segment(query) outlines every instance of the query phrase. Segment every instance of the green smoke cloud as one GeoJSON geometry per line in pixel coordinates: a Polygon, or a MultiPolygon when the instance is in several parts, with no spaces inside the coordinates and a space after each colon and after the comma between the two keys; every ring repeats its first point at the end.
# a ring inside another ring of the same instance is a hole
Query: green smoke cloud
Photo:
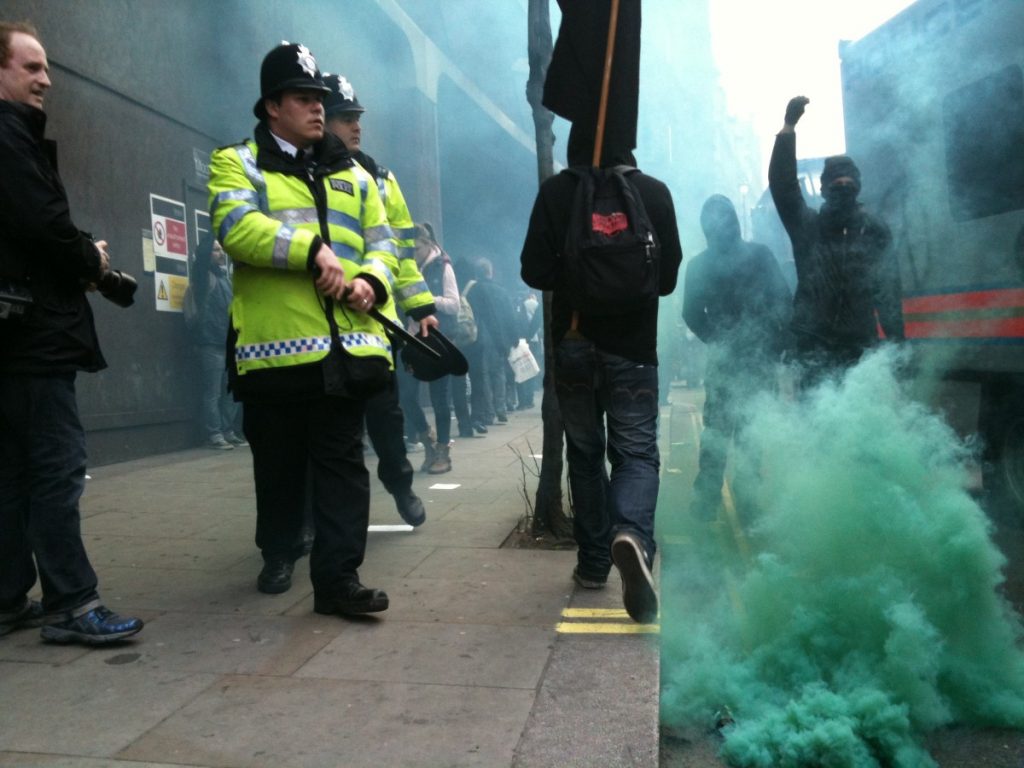
{"type": "MultiPolygon", "coordinates": [[[[662,547],[662,720],[669,726],[711,726],[716,710],[727,705],[736,721],[723,730],[722,756],[733,766],[775,768],[832,766],[916,768],[935,764],[916,739],[920,733],[951,723],[1002,726],[1024,725],[1024,658],[1015,645],[1022,634],[1018,618],[997,591],[1004,559],[991,540],[989,519],[966,491],[965,447],[940,418],[909,398],[893,372],[899,362],[890,350],[871,355],[838,382],[829,382],[796,400],[764,396],[751,407],[734,457],[737,477],[744,477],[742,501],[757,510],[745,527],[750,548],[738,547],[731,532],[692,521],[686,542],[662,547]]],[[[659,518],[687,507],[668,490],[661,500],[659,518]]]]}

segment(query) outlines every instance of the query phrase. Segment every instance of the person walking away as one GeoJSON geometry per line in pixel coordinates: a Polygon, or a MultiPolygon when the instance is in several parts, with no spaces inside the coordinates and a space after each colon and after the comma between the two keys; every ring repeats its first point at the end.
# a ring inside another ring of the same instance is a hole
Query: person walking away
{"type": "Polygon", "coordinates": [[[197,247],[194,261],[193,278],[185,297],[185,322],[200,368],[200,423],[206,447],[219,450],[228,450],[249,445],[233,431],[239,416],[239,407],[227,389],[227,372],[225,360],[225,344],[227,339],[232,291],[224,251],[211,234],[206,234],[197,247]]]}
{"type": "Polygon", "coordinates": [[[817,212],[804,202],[797,176],[795,127],[810,100],[799,95],[788,102],[782,130],[776,136],[769,167],[769,188],[779,215],[792,243],[797,276],[791,323],[797,361],[802,366],[801,386],[806,388],[855,364],[865,351],[879,344],[879,326],[888,340],[900,342],[904,337],[899,269],[888,226],[858,204],[862,177],[854,161],[845,154],[826,158],[820,180],[824,203],[817,212]]]}
{"type": "Polygon", "coordinates": [[[132,637],[144,627],[142,619],[118,616],[100,601],[97,578],[82,541],[79,502],[85,486],[86,444],[76,400],[75,381],[78,371],[93,372],[106,368],[86,291],[107,283],[109,272],[107,243],[79,230],[72,221],[66,192],[56,167],[56,146],[45,139],[44,99],[51,85],[47,55],[35,29],[29,24],[0,21],[0,252],[0,289],[18,299],[18,312],[11,302],[0,319],[0,636],[22,628],[40,627],[41,638],[50,642],[102,645],[132,637]],[[27,597],[38,577],[42,591],[41,603],[27,597]]]}
{"type": "MultiPolygon", "coordinates": [[[[543,181],[534,204],[521,255],[521,277],[531,288],[553,291],[551,330],[555,351],[554,381],[566,434],[569,477],[574,503],[574,532],[578,547],[574,581],[586,588],[603,588],[613,560],[622,578],[624,607],[635,621],[651,621],[657,614],[658,604],[651,570],[656,551],[654,532],[660,460],[656,439],[658,412],[657,299],[622,308],[621,315],[596,315],[572,305],[563,252],[579,176],[569,170],[543,181]],[[610,478],[606,469],[605,456],[611,464],[610,478]]],[[[644,206],[660,247],[657,293],[662,297],[673,293],[682,259],[672,196],[663,182],[638,170],[627,175],[644,206]]],[[[589,166],[593,153],[593,129],[576,123],[570,131],[568,158],[571,167],[589,166]]],[[[631,150],[608,144],[602,152],[600,167],[636,166],[631,150]]]]}
{"type": "MultiPolygon", "coordinates": [[[[784,334],[789,317],[790,293],[776,259],[766,246],[743,241],[734,204],[723,195],[713,195],[705,202],[699,219],[708,247],[688,263],[685,275],[682,316],[690,330],[707,346],[708,363],[705,378],[705,398],[698,473],[693,486],[692,513],[702,521],[713,517],[721,504],[728,446],[747,416],[745,411],[758,393],[771,389],[775,373],[774,366],[784,346],[784,334]]],[[[739,479],[733,490],[743,487],[739,479]]]]}
{"type": "MultiPolygon", "coordinates": [[[[419,323],[421,333],[426,334],[429,328],[438,326],[434,302],[415,260],[415,228],[405,199],[394,173],[363,151],[361,117],[365,111],[349,81],[341,75],[328,74],[323,78],[330,91],[325,101],[327,129],[343,143],[360,167],[368,173],[378,189],[390,225],[396,260],[394,274],[394,299],[403,314],[419,323]]],[[[378,458],[377,473],[379,479],[394,500],[400,516],[407,524],[417,527],[427,520],[424,504],[412,488],[414,472],[407,456],[400,390],[405,385],[396,375],[388,388],[368,400],[366,406],[366,427],[370,442],[378,458]]],[[[391,310],[389,318],[397,322],[398,314],[391,310]]],[[[420,434],[421,440],[430,441],[430,436],[420,434]]],[[[394,310],[394,304],[387,304],[386,309],[394,310]]],[[[396,362],[396,370],[402,366],[396,362]]]]}
{"type": "Polygon", "coordinates": [[[477,342],[468,351],[472,387],[471,408],[473,423],[487,427],[493,423],[503,424],[508,422],[506,399],[506,369],[508,365],[508,355],[518,342],[511,300],[506,290],[494,280],[493,263],[485,257],[475,261],[475,279],[465,294],[472,307],[478,328],[477,342]]]}
{"type": "Polygon", "coordinates": [[[389,291],[395,257],[385,211],[376,187],[333,134],[326,132],[323,102],[328,92],[311,51],[302,44],[282,43],[265,55],[260,70],[261,95],[252,109],[258,120],[253,139],[216,150],[211,156],[209,190],[212,229],[235,265],[233,310],[229,344],[234,363],[230,371],[232,391],[243,402],[244,433],[252,448],[257,508],[256,542],[265,561],[256,588],[272,595],[289,590],[295,560],[301,553],[301,530],[309,469],[315,538],[309,560],[315,613],[356,615],[386,610],[390,603],[385,591],[362,585],[357,574],[365,556],[369,515],[369,474],[364,462],[362,442],[366,399],[390,386],[392,357],[382,326],[366,313],[393,301],[389,291]]]}
{"type": "MultiPolygon", "coordinates": [[[[459,286],[451,260],[437,242],[432,224],[426,221],[416,224],[416,259],[436,306],[441,332],[451,338],[459,313],[459,286]]],[[[437,440],[432,452],[428,451],[428,461],[424,463],[423,470],[434,475],[452,471],[452,434],[451,381],[453,377],[443,376],[430,382],[430,403],[433,408],[437,440]]],[[[469,413],[458,414],[460,425],[469,424],[469,413]]],[[[465,398],[461,404],[465,408],[465,398]]]]}

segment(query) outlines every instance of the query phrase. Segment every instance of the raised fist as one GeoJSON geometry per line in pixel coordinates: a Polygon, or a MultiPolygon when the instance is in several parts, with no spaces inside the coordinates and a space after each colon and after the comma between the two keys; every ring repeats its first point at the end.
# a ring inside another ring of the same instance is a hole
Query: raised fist
{"type": "Polygon", "coordinates": [[[794,127],[803,114],[806,106],[810,100],[804,96],[798,96],[791,99],[788,103],[785,114],[784,123],[794,127]]]}

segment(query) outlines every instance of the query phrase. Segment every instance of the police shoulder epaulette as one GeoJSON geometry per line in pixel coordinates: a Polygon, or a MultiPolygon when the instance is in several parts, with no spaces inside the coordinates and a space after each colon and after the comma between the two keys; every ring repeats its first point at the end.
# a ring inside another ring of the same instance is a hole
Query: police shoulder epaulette
{"type": "Polygon", "coordinates": [[[252,140],[249,138],[245,138],[245,139],[225,145],[217,147],[215,151],[219,151],[232,148],[238,146],[242,146],[246,144],[252,140]]]}
{"type": "Polygon", "coordinates": [[[380,179],[385,180],[391,175],[391,171],[387,167],[378,164],[377,169],[377,177],[380,179]]]}

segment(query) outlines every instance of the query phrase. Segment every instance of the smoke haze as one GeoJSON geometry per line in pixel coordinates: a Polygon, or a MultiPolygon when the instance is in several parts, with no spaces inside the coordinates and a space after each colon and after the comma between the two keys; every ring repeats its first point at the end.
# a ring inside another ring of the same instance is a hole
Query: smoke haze
{"type": "MultiPolygon", "coordinates": [[[[743,502],[750,519],[739,547],[730,530],[692,524],[692,544],[668,548],[662,566],[663,721],[670,725],[710,727],[724,706],[737,721],[724,729],[723,757],[735,766],[932,766],[933,762],[915,740],[918,733],[951,723],[1012,726],[1024,725],[1024,659],[1016,646],[1021,630],[1017,617],[998,593],[1004,559],[990,540],[990,523],[966,490],[965,447],[940,418],[906,396],[899,374],[905,361],[890,349],[872,354],[839,381],[830,381],[795,400],[766,395],[752,404],[733,460],[745,478],[743,502]]],[[[682,499],[662,498],[660,515],[683,509],[682,499]]]]}

